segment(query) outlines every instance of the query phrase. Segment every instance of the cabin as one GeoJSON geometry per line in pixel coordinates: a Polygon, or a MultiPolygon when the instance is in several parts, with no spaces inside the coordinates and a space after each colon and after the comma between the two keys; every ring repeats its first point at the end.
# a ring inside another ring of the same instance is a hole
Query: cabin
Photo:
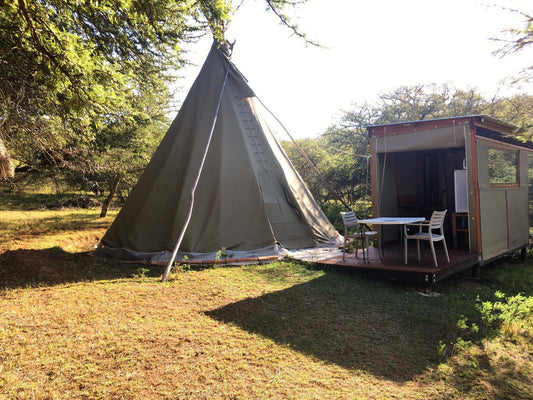
{"type": "MultiPolygon", "coordinates": [[[[429,218],[434,210],[448,210],[445,223],[445,234],[449,248],[465,250],[476,256],[474,260],[480,266],[503,256],[525,249],[529,243],[531,191],[530,180],[533,162],[533,143],[517,140],[514,134],[518,127],[485,115],[472,115],[448,118],[367,126],[370,143],[373,216],[422,216],[429,218]]],[[[384,232],[384,241],[398,240],[398,229],[384,232]]]]}

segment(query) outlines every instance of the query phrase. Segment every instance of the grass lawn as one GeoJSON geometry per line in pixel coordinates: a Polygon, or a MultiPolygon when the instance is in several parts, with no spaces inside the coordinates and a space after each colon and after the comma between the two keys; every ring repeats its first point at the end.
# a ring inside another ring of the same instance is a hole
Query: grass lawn
{"type": "Polygon", "coordinates": [[[105,219],[98,219],[99,210],[27,210],[10,208],[0,211],[0,360],[0,399],[372,399],[530,399],[533,392],[532,315],[527,305],[533,294],[531,260],[525,265],[511,263],[490,268],[479,281],[466,277],[451,279],[434,288],[441,296],[423,296],[417,287],[322,270],[294,262],[278,262],[268,265],[198,269],[179,267],[165,284],[158,282],[164,268],[119,263],[90,257],[88,253],[101,237],[116,213],[105,219]],[[480,300],[494,300],[496,289],[513,296],[522,291],[526,300],[519,307],[527,307],[519,325],[513,318],[493,329],[483,321],[478,307],[480,300]]]}

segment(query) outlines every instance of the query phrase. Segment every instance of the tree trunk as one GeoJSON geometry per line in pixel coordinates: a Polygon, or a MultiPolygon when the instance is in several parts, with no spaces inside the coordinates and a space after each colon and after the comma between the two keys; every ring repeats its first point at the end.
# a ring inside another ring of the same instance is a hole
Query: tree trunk
{"type": "Polygon", "coordinates": [[[107,198],[103,202],[101,211],[100,218],[104,218],[107,214],[108,208],[115,193],[118,187],[120,181],[122,177],[122,173],[118,173],[114,179],[110,187],[110,192],[107,198]]]}
{"type": "Polygon", "coordinates": [[[9,179],[14,177],[14,166],[12,160],[8,151],[0,138],[0,179],[9,179]]]}
{"type": "Polygon", "coordinates": [[[56,190],[56,194],[59,195],[61,194],[61,190],[59,182],[57,178],[57,175],[54,175],[53,178],[52,178],[55,185],[56,190]]]}

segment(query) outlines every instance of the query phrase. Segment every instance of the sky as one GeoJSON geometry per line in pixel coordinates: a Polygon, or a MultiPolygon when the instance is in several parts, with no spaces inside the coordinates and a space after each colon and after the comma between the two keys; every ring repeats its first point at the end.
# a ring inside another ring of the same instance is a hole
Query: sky
{"type": "MultiPolygon", "coordinates": [[[[312,0],[297,9],[295,21],[308,37],[322,44],[323,48],[310,47],[280,24],[276,16],[266,11],[264,0],[246,0],[234,16],[225,37],[235,43],[232,60],[247,79],[258,96],[276,115],[295,138],[315,137],[321,134],[340,117],[342,110],[349,110],[354,103],[375,102],[379,93],[389,92],[403,85],[450,83],[461,89],[476,88],[487,97],[520,93],[532,93],[533,84],[512,87],[501,83],[533,62],[533,49],[528,49],[518,54],[502,58],[491,54],[502,45],[490,38],[501,37],[502,30],[511,27],[522,27],[522,18],[517,14],[501,8],[506,7],[520,10],[529,14],[533,13],[533,0],[312,0]]],[[[212,39],[207,36],[199,41],[186,47],[187,57],[193,64],[180,71],[183,75],[175,100],[183,101],[199,70],[212,44],[212,39]]]]}

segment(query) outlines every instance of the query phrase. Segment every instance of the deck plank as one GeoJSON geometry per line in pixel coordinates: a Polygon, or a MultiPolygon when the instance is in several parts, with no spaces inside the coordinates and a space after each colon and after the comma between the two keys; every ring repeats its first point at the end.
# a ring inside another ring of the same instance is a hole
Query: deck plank
{"type": "Polygon", "coordinates": [[[433,281],[437,281],[441,277],[443,278],[473,266],[480,262],[477,254],[462,250],[449,249],[450,263],[447,262],[443,248],[442,250],[436,249],[438,267],[434,267],[432,255],[429,249],[422,249],[421,261],[417,259],[416,248],[409,248],[408,259],[408,264],[404,266],[403,259],[403,253],[398,245],[391,244],[386,247],[384,258],[380,257],[378,249],[374,247],[369,248],[369,261],[363,262],[362,253],[360,249],[356,258],[354,253],[346,253],[345,261],[338,255],[318,260],[318,264],[335,268],[381,271],[385,273],[389,272],[393,273],[397,276],[405,273],[406,280],[412,280],[413,276],[418,276],[416,280],[427,281],[428,274],[433,281]]]}

